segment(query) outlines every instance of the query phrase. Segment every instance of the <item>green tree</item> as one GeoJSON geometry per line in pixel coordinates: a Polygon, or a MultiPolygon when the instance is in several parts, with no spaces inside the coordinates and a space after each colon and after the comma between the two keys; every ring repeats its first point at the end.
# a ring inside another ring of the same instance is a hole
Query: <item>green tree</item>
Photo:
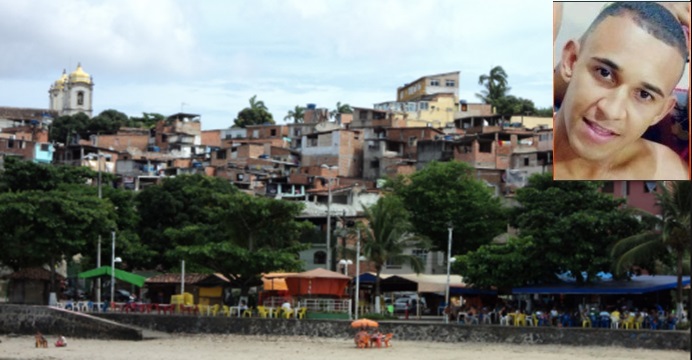
{"type": "Polygon", "coordinates": [[[330,116],[331,118],[335,118],[340,114],[349,114],[353,113],[353,111],[350,105],[346,103],[342,104],[341,102],[337,102],[337,103],[334,109],[330,112],[330,116]]]}
{"type": "Polygon", "coordinates": [[[691,231],[690,227],[692,194],[689,181],[673,181],[666,183],[659,183],[660,192],[656,194],[657,202],[661,209],[661,219],[651,214],[640,214],[656,225],[640,233],[616,241],[611,252],[615,259],[614,269],[617,274],[621,274],[630,270],[632,265],[643,265],[650,268],[651,261],[655,259],[667,263],[674,263],[677,277],[677,317],[681,317],[682,303],[682,277],[684,273],[683,264],[685,257],[689,260],[691,231]]]}
{"type": "Polygon", "coordinates": [[[401,198],[391,195],[382,197],[373,205],[364,209],[365,222],[361,222],[359,226],[362,236],[362,252],[375,268],[377,276],[375,286],[375,298],[380,296],[380,275],[382,270],[387,263],[408,264],[417,274],[424,270],[424,266],[418,257],[405,253],[409,248],[429,249],[429,243],[423,238],[414,234],[409,212],[405,208],[401,198]]]}
{"type": "Polygon", "coordinates": [[[85,114],[80,112],[80,113],[70,116],[61,116],[54,120],[49,129],[49,140],[52,141],[68,144],[79,139],[87,139],[88,137],[89,117],[85,114]]]}
{"type": "Polygon", "coordinates": [[[165,179],[161,185],[148,187],[138,193],[135,201],[139,214],[138,232],[144,246],[155,254],[146,266],[150,268],[159,268],[166,269],[177,266],[179,260],[168,258],[168,251],[177,246],[182,246],[194,244],[192,239],[177,238],[175,243],[166,233],[166,229],[182,229],[189,226],[207,224],[215,217],[215,212],[222,195],[236,193],[237,189],[227,181],[219,178],[205,176],[197,174],[180,176],[165,179]]]}
{"type": "Polygon", "coordinates": [[[126,126],[129,121],[129,119],[126,114],[112,109],[102,111],[99,115],[91,119],[87,128],[88,134],[116,134],[121,126],[126,126]]]}
{"type": "Polygon", "coordinates": [[[503,116],[508,117],[514,115],[521,115],[534,114],[536,113],[536,109],[533,101],[513,96],[514,95],[508,95],[497,99],[493,105],[496,107],[496,113],[503,116]]]}
{"type": "Polygon", "coordinates": [[[299,251],[306,249],[308,245],[302,245],[299,241],[301,235],[308,227],[312,227],[309,223],[296,220],[302,210],[302,204],[252,196],[241,192],[230,194],[224,194],[218,197],[210,212],[212,216],[208,222],[190,225],[180,229],[170,228],[165,233],[176,243],[183,243],[183,239],[189,245],[174,247],[171,252],[172,256],[192,262],[201,268],[204,267],[212,271],[221,273],[232,280],[233,285],[240,287],[242,295],[247,295],[250,288],[259,284],[263,273],[274,271],[301,271],[303,264],[298,255],[299,251]]]}
{"type": "Polygon", "coordinates": [[[165,116],[161,114],[157,113],[149,113],[143,112],[141,117],[130,117],[127,122],[125,126],[129,127],[140,128],[145,128],[149,129],[155,127],[158,122],[165,120],[165,116]]]}
{"type": "Polygon", "coordinates": [[[39,164],[11,157],[6,157],[4,164],[4,171],[0,172],[0,192],[9,191],[19,192],[17,191],[37,190],[46,191],[58,189],[61,185],[68,184],[84,184],[95,177],[96,173],[85,167],[63,166],[59,166],[43,164],[39,164]]]}
{"type": "MultiPolygon", "coordinates": [[[[2,245],[4,250],[0,252],[0,262],[15,269],[49,264],[53,270],[59,260],[83,251],[87,243],[102,233],[115,229],[115,219],[114,207],[107,200],[63,190],[37,191],[28,191],[0,193],[0,227],[3,233],[2,245]]],[[[53,274],[51,284],[52,289],[56,289],[53,274]]]]}
{"type": "MultiPolygon", "coordinates": [[[[600,192],[598,182],[553,182],[551,174],[538,174],[531,177],[527,186],[519,190],[516,198],[520,205],[511,212],[511,224],[517,229],[522,237],[531,237],[537,251],[529,254],[524,265],[529,268],[535,263],[540,264],[540,268],[534,268],[528,282],[536,283],[543,282],[548,283],[557,281],[556,273],[571,272],[579,284],[595,278],[598,272],[610,270],[611,259],[609,251],[609,247],[614,241],[640,232],[642,225],[628,210],[621,208],[625,200],[615,198],[611,195],[600,192]],[[582,272],[587,274],[586,278],[582,277],[582,272]]],[[[507,278],[517,274],[507,273],[507,278]]]]}
{"type": "Polygon", "coordinates": [[[284,118],[284,120],[290,120],[292,119],[294,123],[302,123],[304,119],[304,112],[306,108],[296,105],[294,109],[295,110],[289,110],[287,114],[284,118]]]}
{"type": "Polygon", "coordinates": [[[475,95],[486,104],[497,106],[497,102],[500,98],[504,97],[509,90],[507,78],[508,76],[504,69],[500,66],[496,66],[491,69],[489,73],[480,75],[478,83],[486,88],[475,95]]]}
{"type": "Polygon", "coordinates": [[[485,183],[475,178],[475,171],[468,164],[459,162],[433,162],[419,171],[406,177],[401,177],[389,182],[395,194],[402,198],[404,206],[412,215],[412,222],[417,232],[431,239],[436,249],[446,251],[448,239],[448,226],[451,221],[454,229],[453,236],[452,254],[458,254],[473,250],[490,241],[505,230],[506,222],[506,215],[499,200],[485,183]]]}
{"type": "Polygon", "coordinates": [[[257,95],[255,95],[249,99],[250,106],[245,108],[238,113],[237,117],[234,121],[234,126],[241,127],[243,128],[249,125],[271,124],[275,123],[273,119],[272,114],[268,112],[268,109],[263,101],[256,100],[257,95]]]}
{"type": "Polygon", "coordinates": [[[534,279],[532,274],[536,271],[540,271],[541,263],[541,257],[540,250],[531,237],[512,237],[504,244],[498,244],[494,243],[483,245],[476,250],[456,257],[456,261],[452,264],[452,272],[464,275],[465,282],[479,288],[485,288],[496,287],[500,289],[508,290],[515,286],[531,283],[534,279]]]}

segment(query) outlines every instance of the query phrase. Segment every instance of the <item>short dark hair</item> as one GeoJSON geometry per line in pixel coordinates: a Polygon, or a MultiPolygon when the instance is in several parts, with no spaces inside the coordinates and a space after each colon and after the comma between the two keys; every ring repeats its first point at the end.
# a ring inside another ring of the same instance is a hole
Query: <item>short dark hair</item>
{"type": "Polygon", "coordinates": [[[671,12],[661,5],[655,2],[614,2],[603,9],[596,18],[581,38],[582,44],[592,31],[605,19],[610,16],[630,16],[637,25],[662,42],[673,47],[679,52],[683,59],[683,63],[687,61],[688,57],[688,53],[686,37],[680,23],[671,12]]]}

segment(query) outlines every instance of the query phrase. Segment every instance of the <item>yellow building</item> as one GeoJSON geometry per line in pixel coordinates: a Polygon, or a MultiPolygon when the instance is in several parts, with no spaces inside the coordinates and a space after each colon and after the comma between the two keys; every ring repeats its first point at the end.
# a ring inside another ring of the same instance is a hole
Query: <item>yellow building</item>
{"type": "Polygon", "coordinates": [[[382,102],[374,105],[374,109],[379,110],[405,114],[407,127],[429,127],[442,128],[452,123],[460,109],[459,100],[459,72],[453,72],[424,76],[397,89],[397,101],[382,102]]]}

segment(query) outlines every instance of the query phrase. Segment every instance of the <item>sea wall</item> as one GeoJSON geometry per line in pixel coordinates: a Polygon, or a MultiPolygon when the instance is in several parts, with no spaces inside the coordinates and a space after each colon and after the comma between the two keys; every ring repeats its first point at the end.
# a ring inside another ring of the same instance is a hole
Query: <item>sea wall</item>
{"type": "Polygon", "coordinates": [[[142,340],[142,333],[140,329],[113,321],[76,312],[47,306],[41,306],[0,304],[0,334],[34,335],[37,331],[50,336],[63,335],[67,337],[130,340],[142,340]]]}
{"type": "MultiPolygon", "coordinates": [[[[540,345],[545,344],[580,346],[619,346],[628,348],[669,349],[690,351],[690,331],[664,331],[588,328],[526,327],[490,325],[465,325],[407,321],[381,321],[380,328],[383,333],[394,333],[393,341],[404,340],[430,342],[445,342],[462,343],[471,342],[540,345]]],[[[111,313],[98,316],[136,326],[169,333],[201,333],[294,336],[308,336],[351,339],[355,332],[350,326],[350,321],[338,320],[311,320],[211,317],[182,315],[128,314],[111,313]]]]}

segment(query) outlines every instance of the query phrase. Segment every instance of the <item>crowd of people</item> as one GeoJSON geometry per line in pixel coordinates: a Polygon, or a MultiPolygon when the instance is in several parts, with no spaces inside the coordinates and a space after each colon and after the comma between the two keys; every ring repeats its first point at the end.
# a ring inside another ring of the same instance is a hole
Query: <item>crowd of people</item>
{"type": "Polygon", "coordinates": [[[461,324],[487,324],[535,326],[620,328],[633,329],[675,330],[679,322],[688,322],[687,311],[683,310],[681,317],[676,316],[675,310],[667,310],[657,304],[650,308],[641,308],[619,304],[607,306],[588,306],[582,305],[570,309],[556,306],[548,306],[541,304],[530,309],[500,302],[494,309],[472,305],[457,306],[453,304],[445,309],[445,313],[449,318],[451,322],[455,321],[461,324]]]}

